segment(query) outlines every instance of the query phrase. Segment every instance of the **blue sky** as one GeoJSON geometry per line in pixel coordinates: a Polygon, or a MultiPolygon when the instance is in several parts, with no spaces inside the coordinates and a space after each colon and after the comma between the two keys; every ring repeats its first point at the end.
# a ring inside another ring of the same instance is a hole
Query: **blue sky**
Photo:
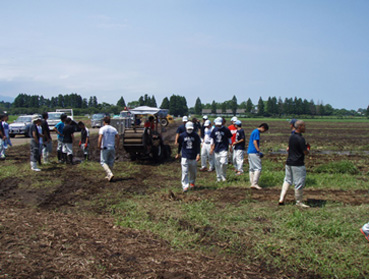
{"type": "Polygon", "coordinates": [[[197,97],[204,103],[229,101],[235,94],[239,103],[250,98],[255,104],[260,97],[266,99],[270,96],[283,97],[299,97],[330,104],[334,107],[351,109],[366,108],[369,104],[369,1],[312,0],[308,1],[288,0],[255,1],[243,0],[185,0],[127,1],[121,0],[99,1],[92,0],[56,1],[8,1],[2,0],[0,6],[0,95],[14,97],[20,93],[35,94],[51,97],[60,94],[78,93],[84,97],[97,96],[99,102],[116,103],[122,95],[126,102],[136,100],[143,94],[154,95],[159,105],[164,97],[174,94],[186,97],[189,106],[193,106],[197,97]]]}

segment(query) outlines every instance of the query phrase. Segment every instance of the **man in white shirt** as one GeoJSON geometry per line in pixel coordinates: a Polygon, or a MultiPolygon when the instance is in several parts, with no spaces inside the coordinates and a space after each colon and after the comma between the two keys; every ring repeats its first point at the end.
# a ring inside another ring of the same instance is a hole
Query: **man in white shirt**
{"type": "Polygon", "coordinates": [[[212,171],[215,169],[214,164],[214,154],[210,154],[210,151],[212,142],[210,136],[211,133],[213,129],[210,120],[206,120],[204,124],[204,128],[203,133],[204,137],[200,140],[202,140],[201,157],[201,167],[200,171],[204,171],[207,170],[207,161],[209,161],[209,167],[208,172],[212,171]]]}
{"type": "Polygon", "coordinates": [[[115,128],[110,125],[110,117],[106,116],[103,120],[103,127],[101,127],[99,131],[98,144],[98,149],[102,150],[100,151],[100,162],[107,174],[106,178],[111,182],[114,176],[111,170],[113,168],[115,157],[115,147],[119,147],[119,136],[118,132],[115,128]]]}

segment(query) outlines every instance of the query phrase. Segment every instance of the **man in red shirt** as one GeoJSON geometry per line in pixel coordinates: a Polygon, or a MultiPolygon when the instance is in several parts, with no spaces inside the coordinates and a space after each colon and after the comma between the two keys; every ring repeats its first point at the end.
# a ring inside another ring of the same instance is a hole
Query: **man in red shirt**
{"type": "Polygon", "coordinates": [[[233,116],[231,119],[231,123],[232,123],[228,128],[230,131],[232,135],[231,140],[232,143],[230,145],[229,160],[229,164],[232,164],[233,162],[233,152],[232,148],[233,144],[234,143],[236,139],[237,129],[234,124],[238,120],[236,116],[233,116]]]}

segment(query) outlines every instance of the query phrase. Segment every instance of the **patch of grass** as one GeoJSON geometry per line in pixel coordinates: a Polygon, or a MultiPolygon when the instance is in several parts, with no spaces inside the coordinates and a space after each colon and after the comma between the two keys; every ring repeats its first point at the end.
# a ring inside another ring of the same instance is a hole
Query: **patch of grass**
{"type": "Polygon", "coordinates": [[[350,161],[342,160],[344,161],[338,161],[330,162],[326,164],[323,164],[314,168],[314,172],[319,173],[332,173],[339,174],[337,173],[344,174],[350,174],[354,175],[359,173],[359,171],[355,165],[355,164],[350,161]]]}

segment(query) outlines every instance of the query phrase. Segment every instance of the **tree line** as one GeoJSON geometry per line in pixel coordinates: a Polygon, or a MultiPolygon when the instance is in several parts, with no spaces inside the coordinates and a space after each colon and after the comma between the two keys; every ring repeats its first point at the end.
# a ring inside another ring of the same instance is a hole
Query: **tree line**
{"type": "Polygon", "coordinates": [[[273,117],[280,117],[283,115],[332,116],[362,116],[364,115],[369,116],[369,105],[367,109],[350,110],[333,108],[330,104],[316,103],[312,100],[309,101],[305,99],[295,97],[293,98],[285,98],[283,101],[281,97],[270,97],[266,100],[264,100],[260,97],[257,104],[253,104],[250,98],[238,104],[237,99],[235,96],[230,100],[220,103],[215,102],[203,104],[198,96],[196,100],[195,105],[192,111],[196,114],[200,115],[203,109],[210,110],[214,115],[219,109],[222,113],[226,113],[227,110],[231,110],[234,115],[238,112],[238,113],[246,115],[250,117],[254,116],[273,117]]]}
{"type": "MultiPolygon", "coordinates": [[[[169,97],[165,97],[162,101],[160,108],[169,110],[169,114],[176,116],[181,116],[189,114],[201,115],[204,108],[214,114],[221,112],[226,113],[230,111],[235,115],[240,114],[250,117],[279,117],[287,115],[328,116],[361,116],[365,115],[369,117],[369,105],[366,109],[350,110],[333,108],[330,104],[316,103],[312,100],[309,101],[305,99],[295,97],[282,99],[281,97],[270,97],[264,101],[261,97],[255,105],[250,98],[239,103],[235,95],[229,100],[219,103],[214,100],[210,103],[203,104],[198,96],[196,100],[194,107],[188,107],[186,97],[173,94],[169,97]]],[[[122,95],[115,105],[106,103],[99,103],[96,96],[92,96],[87,99],[78,94],[74,93],[64,95],[60,94],[55,97],[47,98],[37,95],[30,95],[22,93],[15,98],[13,103],[5,102],[0,102],[0,110],[7,111],[11,114],[24,114],[39,113],[46,111],[54,110],[57,108],[73,108],[76,114],[90,114],[100,112],[107,112],[117,114],[128,107],[133,108],[139,106],[146,106],[157,107],[155,96],[146,94],[139,97],[137,101],[131,101],[127,105],[122,95]]]]}

